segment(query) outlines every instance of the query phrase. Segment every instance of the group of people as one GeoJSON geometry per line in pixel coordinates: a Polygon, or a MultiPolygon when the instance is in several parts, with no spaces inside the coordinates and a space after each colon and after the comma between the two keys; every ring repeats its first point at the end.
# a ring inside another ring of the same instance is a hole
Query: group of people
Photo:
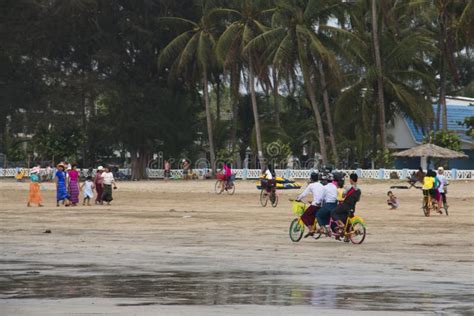
{"type": "Polygon", "coordinates": [[[430,169],[429,168],[423,178],[423,185],[422,189],[423,191],[423,195],[426,196],[430,195],[432,199],[436,200],[440,209],[445,205],[447,205],[446,195],[447,193],[447,188],[448,182],[446,177],[444,174],[444,168],[440,166],[436,172],[430,169]]]}
{"type": "MultiPolygon", "coordinates": [[[[56,205],[59,207],[61,203],[66,206],[77,206],[79,202],[79,197],[81,189],[83,193],[83,200],[82,204],[90,206],[90,202],[94,197],[94,189],[96,192],[95,204],[103,204],[105,201],[109,206],[113,199],[112,192],[112,188],[117,188],[113,174],[108,167],[99,166],[94,176],[88,175],[82,185],[80,182],[80,173],[76,164],[67,164],[62,162],[57,165],[54,178],[56,186],[56,205]]],[[[36,204],[42,208],[42,203],[40,179],[40,166],[36,166],[30,170],[30,187],[27,206],[31,206],[31,204],[36,204]]]]}
{"type": "Polygon", "coordinates": [[[315,221],[317,220],[320,228],[318,233],[325,233],[329,230],[330,218],[332,218],[338,228],[343,228],[351,211],[355,211],[356,203],[360,200],[361,192],[357,184],[358,180],[358,175],[354,173],[349,176],[350,185],[344,188],[344,175],[335,173],[336,174],[321,175],[317,173],[312,173],[310,177],[310,183],[302,193],[297,198],[298,202],[302,200],[311,192],[312,198],[311,205],[307,208],[301,218],[304,224],[309,228],[309,233],[304,237],[313,236],[316,232],[316,228],[315,221]]]}

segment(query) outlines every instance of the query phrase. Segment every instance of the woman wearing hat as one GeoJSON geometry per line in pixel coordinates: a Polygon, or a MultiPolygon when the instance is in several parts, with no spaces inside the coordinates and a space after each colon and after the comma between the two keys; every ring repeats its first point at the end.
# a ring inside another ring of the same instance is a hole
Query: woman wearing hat
{"type": "Polygon", "coordinates": [[[32,203],[36,204],[40,207],[42,207],[42,198],[40,194],[40,179],[39,175],[40,171],[40,166],[35,166],[37,167],[32,168],[30,172],[30,179],[31,183],[30,184],[28,201],[27,206],[30,207],[32,203]]]}
{"type": "Polygon", "coordinates": [[[65,206],[69,206],[69,196],[66,184],[67,175],[65,171],[65,164],[61,163],[57,165],[57,170],[55,176],[56,187],[57,195],[57,207],[59,207],[59,202],[62,201],[64,202],[65,206]]]}
{"type": "Polygon", "coordinates": [[[97,169],[97,171],[94,180],[94,184],[96,189],[97,195],[95,202],[95,204],[101,204],[103,203],[102,199],[103,191],[103,179],[102,174],[104,170],[105,169],[101,166],[100,165],[97,169]]]}

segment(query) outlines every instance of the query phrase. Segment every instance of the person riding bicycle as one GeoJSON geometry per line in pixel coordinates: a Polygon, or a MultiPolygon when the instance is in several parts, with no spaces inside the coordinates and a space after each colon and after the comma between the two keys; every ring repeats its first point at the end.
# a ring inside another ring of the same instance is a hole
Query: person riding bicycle
{"type": "Polygon", "coordinates": [[[223,166],[224,181],[222,183],[223,189],[228,187],[230,184],[232,173],[231,164],[229,163],[224,163],[223,166]]]}
{"type": "Polygon", "coordinates": [[[436,174],[433,170],[429,169],[423,179],[423,184],[422,191],[423,189],[423,194],[426,198],[429,194],[432,198],[436,198],[436,178],[436,174]]]}
{"type": "Polygon", "coordinates": [[[361,192],[357,184],[358,178],[357,174],[354,173],[350,175],[350,186],[345,190],[344,199],[338,206],[331,211],[331,215],[332,219],[336,222],[339,228],[344,228],[345,224],[350,213],[350,211],[355,211],[356,203],[360,200],[361,192]]]}
{"type": "Polygon", "coordinates": [[[338,203],[338,187],[343,186],[344,180],[343,176],[339,174],[334,174],[331,182],[327,183],[323,188],[323,194],[322,198],[323,202],[323,206],[319,210],[316,215],[318,222],[320,226],[320,231],[318,232],[325,233],[325,226],[329,225],[330,218],[330,214],[333,209],[337,207],[338,203]]]}
{"type": "Polygon", "coordinates": [[[312,173],[310,176],[310,183],[302,193],[298,196],[296,200],[300,201],[306,197],[311,192],[313,200],[311,204],[305,211],[301,218],[304,224],[309,228],[309,232],[305,236],[305,238],[314,235],[316,226],[315,225],[315,216],[321,206],[323,197],[323,185],[319,181],[319,175],[316,173],[312,173]]]}
{"type": "Polygon", "coordinates": [[[265,193],[267,194],[271,192],[274,187],[275,183],[274,178],[275,177],[274,172],[273,173],[270,165],[267,166],[266,165],[262,171],[262,174],[263,178],[261,181],[262,187],[265,188],[265,193]]]}
{"type": "Polygon", "coordinates": [[[446,196],[447,190],[446,186],[448,185],[448,182],[444,174],[444,169],[443,167],[439,167],[438,169],[438,173],[437,177],[439,181],[439,184],[438,191],[441,196],[442,204],[440,202],[440,209],[442,206],[447,207],[447,203],[446,196]]]}

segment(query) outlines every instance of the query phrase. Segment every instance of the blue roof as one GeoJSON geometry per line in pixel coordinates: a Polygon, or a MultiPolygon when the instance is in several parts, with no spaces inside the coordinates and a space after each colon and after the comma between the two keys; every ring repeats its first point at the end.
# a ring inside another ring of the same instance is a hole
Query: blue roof
{"type": "MultiPolygon", "coordinates": [[[[466,117],[474,116],[474,106],[452,105],[447,105],[448,126],[448,130],[457,132],[462,140],[471,142],[474,140],[469,136],[465,134],[468,129],[465,125],[461,125],[466,117]]],[[[415,124],[410,118],[405,118],[405,119],[410,130],[415,139],[416,142],[422,142],[424,138],[423,130],[415,124]]],[[[434,113],[436,113],[437,107],[437,102],[433,106],[434,113]]]]}

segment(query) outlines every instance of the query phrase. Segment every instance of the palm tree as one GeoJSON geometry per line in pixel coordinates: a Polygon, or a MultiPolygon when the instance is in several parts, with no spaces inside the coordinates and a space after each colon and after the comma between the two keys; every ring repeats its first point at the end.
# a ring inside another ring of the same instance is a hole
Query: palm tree
{"type": "Polygon", "coordinates": [[[377,79],[377,100],[379,116],[380,140],[381,148],[385,149],[386,148],[385,111],[383,81],[383,71],[381,57],[380,52],[378,24],[379,13],[378,15],[376,0],[371,0],[371,9],[372,43],[372,48],[375,59],[375,67],[377,79]]]}
{"type": "MultiPolygon", "coordinates": [[[[382,87],[384,99],[384,111],[387,115],[386,120],[391,121],[396,113],[412,118],[417,124],[423,127],[429,127],[433,116],[430,97],[434,92],[434,74],[427,61],[426,54],[434,49],[431,33],[424,29],[413,25],[411,17],[401,7],[395,6],[386,12],[398,24],[393,26],[385,24],[386,31],[380,33],[380,62],[382,71],[382,87]],[[425,88],[429,91],[426,95],[425,88]]],[[[375,138],[377,129],[382,146],[382,129],[380,125],[380,112],[377,119],[380,104],[376,102],[379,97],[379,73],[373,48],[373,39],[367,22],[372,20],[371,12],[368,7],[373,4],[362,1],[351,9],[351,22],[353,37],[346,39],[344,52],[346,57],[351,63],[355,71],[347,74],[346,78],[350,85],[343,90],[337,102],[336,109],[336,117],[343,127],[347,129],[352,125],[357,126],[361,134],[375,138]]],[[[374,147],[377,143],[373,141],[374,147]]],[[[351,132],[356,133],[352,128],[351,132]]]]}
{"type": "MultiPolygon", "coordinates": [[[[265,50],[265,55],[271,56],[271,64],[284,74],[290,77],[295,68],[302,73],[306,93],[311,105],[316,121],[316,126],[321,155],[324,165],[328,162],[325,136],[322,119],[314,87],[316,83],[314,79],[319,72],[316,60],[332,70],[337,69],[337,65],[334,53],[324,44],[315,28],[337,30],[325,24],[332,12],[338,6],[338,2],[329,0],[318,3],[310,0],[293,0],[289,1],[279,0],[277,4],[277,9],[272,17],[273,28],[257,37],[250,43],[249,47],[265,50]]],[[[334,133],[331,127],[330,136],[334,157],[337,162],[337,151],[334,133]]],[[[328,121],[331,121],[329,109],[327,107],[328,121]]]]}
{"type": "MultiPolygon", "coordinates": [[[[259,161],[262,164],[264,160],[259,114],[255,89],[255,85],[257,66],[259,62],[257,54],[251,50],[244,50],[248,43],[258,35],[264,32],[268,29],[261,21],[269,9],[268,5],[269,1],[263,0],[242,0],[237,4],[235,8],[221,8],[213,10],[210,14],[222,17],[228,16],[231,22],[220,37],[217,43],[216,52],[218,57],[225,67],[231,68],[234,73],[233,85],[240,85],[240,80],[235,80],[236,72],[240,72],[241,66],[244,62],[248,72],[248,86],[250,93],[255,126],[256,141],[259,161]]],[[[240,74],[236,78],[240,78],[240,74]]]]}
{"type": "Polygon", "coordinates": [[[158,62],[158,66],[161,70],[167,65],[171,65],[169,69],[169,74],[172,78],[176,78],[180,74],[189,81],[193,82],[199,80],[203,91],[203,99],[205,106],[207,128],[211,166],[213,173],[216,169],[215,152],[211,111],[209,97],[209,82],[210,70],[215,63],[215,56],[214,52],[215,46],[215,39],[213,33],[213,28],[214,24],[209,15],[205,11],[200,20],[196,22],[187,19],[176,17],[165,17],[158,19],[169,25],[183,25],[187,27],[185,31],[176,36],[160,53],[158,62]]]}

